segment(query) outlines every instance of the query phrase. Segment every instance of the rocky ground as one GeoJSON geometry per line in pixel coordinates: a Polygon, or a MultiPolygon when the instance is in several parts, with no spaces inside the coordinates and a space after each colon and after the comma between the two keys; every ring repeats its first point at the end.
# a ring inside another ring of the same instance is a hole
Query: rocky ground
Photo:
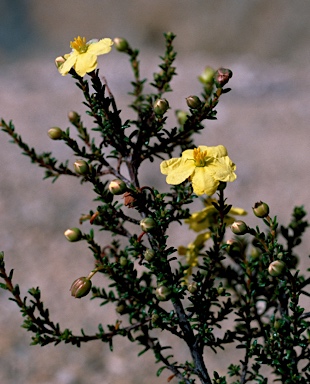
{"type": "MultiPolygon", "coordinates": [[[[259,61],[250,56],[209,57],[205,53],[186,55],[181,52],[176,63],[178,76],[173,83],[175,94],[167,94],[172,109],[186,108],[185,97],[201,93],[197,77],[206,65],[228,67],[235,72],[231,81],[232,92],[224,96],[218,108],[218,120],[207,123],[204,132],[195,140],[198,145],[225,145],[237,167],[238,180],[227,188],[228,201],[249,211],[257,200],[268,201],[272,215],[277,215],[280,222],[287,224],[294,206],[303,204],[310,211],[309,187],[310,183],[309,128],[310,75],[307,66],[303,62],[291,64],[271,60],[259,61]]],[[[74,279],[86,273],[92,266],[91,256],[85,244],[71,244],[64,239],[63,232],[69,227],[78,225],[79,215],[94,207],[92,190],[86,185],[80,186],[76,180],[61,178],[53,185],[49,180],[42,182],[43,170],[31,165],[28,159],[20,154],[20,150],[9,143],[6,135],[1,132],[0,143],[1,187],[0,208],[1,217],[0,248],[5,252],[7,267],[15,269],[15,279],[24,294],[31,286],[40,286],[43,298],[50,309],[52,320],[60,322],[62,328],[71,328],[78,333],[82,327],[88,333],[96,332],[98,323],[119,318],[116,314],[99,307],[95,301],[75,300],[70,297],[69,288],[74,279]]],[[[108,347],[98,342],[90,343],[79,349],[66,345],[41,347],[29,346],[32,336],[19,327],[23,321],[17,308],[4,291],[0,291],[0,383],[5,384],[78,384],[87,383],[116,384],[134,383],[145,384],[166,382],[168,375],[165,371],[159,379],[155,377],[156,368],[151,354],[137,358],[138,349],[125,340],[117,341],[113,355],[109,352],[108,347]]],[[[0,75],[0,116],[6,120],[13,119],[17,130],[30,145],[41,151],[51,151],[63,160],[67,158],[73,164],[74,158],[61,143],[51,141],[45,132],[52,126],[68,127],[67,114],[70,110],[84,111],[81,97],[71,78],[59,76],[51,60],[34,58],[3,66],[0,75]]],[[[130,81],[129,66],[124,57],[115,52],[103,60],[104,72],[120,108],[126,113],[129,102],[130,81]]],[[[165,184],[157,163],[153,163],[151,172],[146,167],[141,171],[142,184],[163,188],[165,184]]],[[[142,55],[141,66],[144,77],[156,71],[155,61],[161,53],[156,51],[142,55]]],[[[300,248],[300,269],[306,271],[310,244],[308,233],[300,248]]],[[[206,357],[212,369],[225,370],[229,358],[211,355],[206,357]]],[[[178,228],[170,234],[176,244],[184,245],[191,240],[191,234],[178,228]]],[[[259,222],[250,214],[246,221],[254,226],[259,222]]],[[[177,356],[187,356],[184,348],[178,347],[177,356]]],[[[100,285],[100,277],[95,276],[94,283],[100,285]]],[[[99,237],[104,241],[104,235],[99,233],[99,237]]],[[[171,115],[171,127],[175,123],[171,115]]]]}

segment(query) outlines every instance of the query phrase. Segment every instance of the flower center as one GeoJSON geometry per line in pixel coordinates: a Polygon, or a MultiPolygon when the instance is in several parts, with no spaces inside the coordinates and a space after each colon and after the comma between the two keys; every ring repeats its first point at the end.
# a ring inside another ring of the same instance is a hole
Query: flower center
{"type": "Polygon", "coordinates": [[[88,48],[88,44],[86,43],[86,39],[84,36],[83,38],[79,36],[78,37],[73,39],[75,40],[71,42],[70,43],[71,48],[79,52],[80,53],[84,53],[86,52],[88,48]]]}
{"type": "Polygon", "coordinates": [[[207,161],[207,151],[205,151],[201,152],[200,148],[195,148],[193,151],[193,155],[196,168],[197,167],[203,167],[206,165],[207,161]]]}

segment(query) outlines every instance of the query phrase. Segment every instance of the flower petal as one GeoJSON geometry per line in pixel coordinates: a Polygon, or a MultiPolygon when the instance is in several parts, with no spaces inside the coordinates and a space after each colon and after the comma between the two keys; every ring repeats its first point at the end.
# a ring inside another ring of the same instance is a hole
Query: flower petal
{"type": "Polygon", "coordinates": [[[93,54],[90,54],[88,51],[84,53],[79,55],[75,64],[74,68],[77,74],[82,77],[87,73],[91,72],[96,68],[97,64],[97,56],[93,54]]]}
{"type": "Polygon", "coordinates": [[[161,172],[167,176],[166,181],[169,184],[176,185],[181,183],[191,176],[195,169],[194,161],[185,161],[181,158],[173,158],[168,160],[164,161],[160,164],[161,172]]]}
{"type": "Polygon", "coordinates": [[[70,54],[67,54],[64,56],[66,60],[58,69],[59,72],[64,76],[68,74],[68,73],[75,64],[78,56],[74,53],[70,54]]]}
{"type": "Polygon", "coordinates": [[[198,147],[202,152],[206,151],[207,152],[207,156],[210,157],[220,158],[224,156],[227,156],[227,150],[223,145],[219,145],[217,146],[210,147],[206,146],[200,146],[198,147]]]}
{"type": "Polygon", "coordinates": [[[96,55],[100,55],[105,54],[111,51],[111,48],[113,44],[113,41],[109,38],[105,38],[98,41],[99,42],[91,43],[88,47],[87,52],[96,55]]]}
{"type": "Polygon", "coordinates": [[[228,156],[225,156],[214,160],[208,167],[209,167],[210,172],[212,172],[212,176],[217,180],[225,182],[233,182],[237,177],[235,173],[234,172],[236,168],[236,165],[232,162],[228,156]]]}
{"type": "Polygon", "coordinates": [[[212,175],[212,173],[210,173],[209,166],[207,167],[196,167],[195,170],[194,174],[192,176],[192,184],[194,193],[198,195],[199,196],[203,194],[211,195],[214,194],[219,184],[219,181],[215,179],[212,175]]]}

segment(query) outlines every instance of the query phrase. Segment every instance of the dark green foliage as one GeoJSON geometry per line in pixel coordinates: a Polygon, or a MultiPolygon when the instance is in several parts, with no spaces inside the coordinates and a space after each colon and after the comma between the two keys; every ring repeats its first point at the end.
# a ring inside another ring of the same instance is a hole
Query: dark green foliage
{"type": "Polygon", "coordinates": [[[176,72],[173,65],[176,55],[173,46],[174,35],[167,32],[165,53],[151,83],[154,93],[144,94],[145,79],[140,79],[138,52],[126,44],[125,53],[129,55],[134,77],[132,95],[134,99],[130,107],[136,112],[136,119],[122,120],[121,113],[105,79],[101,80],[98,69],[89,74],[90,81],[80,77],[72,70],[70,73],[83,93],[88,114],[93,118],[94,131],[99,132],[99,139],[92,136],[76,113],[71,116],[71,124],[77,131],[78,141],[72,138],[69,129],[63,131],[61,139],[77,157],[87,162],[89,170],[82,175],[69,168],[69,161],[60,164],[50,153],[37,154],[35,150],[29,147],[15,131],[13,124],[1,120],[1,127],[32,161],[45,169],[45,178],[57,179],[63,175],[73,176],[90,185],[96,194],[97,208],[81,217],[79,222],[90,221],[94,228],[111,234],[111,243],[104,247],[96,242],[95,230],[83,234],[81,240],[86,241],[94,258],[94,273],[98,272],[109,284],[108,288],[92,286],[91,297],[101,305],[114,304],[117,314],[126,317],[128,326],[116,320],[114,324],[99,324],[97,334],[87,336],[82,329],[80,335],[75,335],[68,329],[61,330],[59,324],[53,322],[41,299],[39,288],[29,289],[30,300],[21,297],[19,287],[12,282],[13,272],[6,272],[3,253],[0,258],[1,288],[9,291],[24,317],[23,327],[33,333],[32,344],[69,343],[78,347],[84,342],[99,340],[108,343],[112,351],[114,337],[121,336],[141,346],[140,355],[151,350],[159,367],[157,376],[167,369],[182,383],[189,384],[197,382],[208,384],[245,383],[267,383],[266,366],[273,372],[272,380],[287,384],[294,383],[305,384],[310,382],[309,313],[301,306],[300,297],[309,296],[310,277],[304,277],[296,268],[298,259],[292,250],[299,244],[308,225],[303,207],[295,207],[291,223],[287,227],[279,226],[276,217],[264,217],[261,222],[267,230],[248,228],[248,236],[236,238],[235,249],[225,242],[226,218],[232,206],[226,203],[224,182],[218,187],[217,201],[212,203],[216,210],[216,220],[210,228],[211,236],[208,246],[199,252],[200,264],[191,274],[192,290],[184,283],[184,271],[190,266],[182,262],[175,248],[167,245],[168,231],[172,223],[180,223],[190,216],[189,204],[196,198],[188,181],[161,193],[152,186],[141,186],[138,174],[141,165],[144,161],[170,158],[176,149],[180,152],[194,147],[193,136],[204,128],[202,121],[216,118],[216,106],[221,95],[231,90],[219,87],[212,77],[204,84],[200,101],[195,97],[185,121],[172,129],[165,128],[168,117],[154,113],[154,101],[171,91],[171,81],[176,72]],[[227,344],[233,344],[242,354],[240,361],[233,354],[227,362],[227,376],[221,376],[204,362],[204,353],[222,353],[227,344]],[[162,345],[156,334],[156,329],[171,333],[185,342],[191,354],[191,361],[176,362],[171,346],[162,345]],[[109,191],[107,176],[125,181],[127,188],[123,204],[109,191]],[[151,218],[152,228],[143,232],[140,227],[140,219],[151,218]],[[163,286],[168,297],[157,297],[156,289],[163,286]],[[152,249],[152,259],[144,259],[146,249],[152,249]],[[270,273],[270,264],[275,263],[276,272],[270,273]],[[162,301],[169,301],[170,307],[162,305],[162,301]],[[221,330],[221,337],[215,330],[221,330]]]}

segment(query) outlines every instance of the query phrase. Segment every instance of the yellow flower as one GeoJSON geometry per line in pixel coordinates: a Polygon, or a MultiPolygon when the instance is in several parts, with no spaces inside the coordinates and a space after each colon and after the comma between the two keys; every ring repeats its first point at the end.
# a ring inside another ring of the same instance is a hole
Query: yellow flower
{"type": "Polygon", "coordinates": [[[97,65],[97,56],[110,52],[113,42],[110,38],[106,38],[99,40],[92,40],[86,43],[86,38],[78,36],[74,41],[70,43],[71,49],[72,47],[72,52],[64,55],[65,62],[58,67],[59,72],[63,75],[67,75],[69,71],[73,68],[79,76],[83,77],[87,73],[91,72],[96,69],[97,65]]]}
{"type": "MultiPolygon", "coordinates": [[[[197,232],[207,229],[217,224],[219,213],[213,205],[212,202],[216,202],[216,199],[207,198],[204,202],[206,207],[201,211],[195,212],[187,219],[185,219],[185,223],[189,224],[189,228],[197,232]]],[[[224,217],[224,222],[228,225],[232,224],[236,219],[230,215],[237,215],[242,216],[248,214],[244,209],[237,207],[232,207],[229,212],[230,213],[224,217]]]]}
{"type": "Polygon", "coordinates": [[[160,164],[161,172],[167,176],[166,181],[168,184],[177,185],[189,178],[192,183],[194,193],[198,195],[206,194],[211,195],[215,193],[220,182],[231,182],[235,180],[237,176],[234,172],[236,167],[227,154],[227,149],[222,145],[213,147],[201,146],[194,149],[185,150],[182,154],[182,158],[174,158],[164,161],[160,164]]]}
{"type": "Polygon", "coordinates": [[[178,253],[183,256],[186,256],[186,263],[189,267],[184,271],[185,279],[185,283],[188,284],[188,280],[189,278],[192,274],[193,268],[197,266],[198,264],[198,258],[200,250],[204,247],[205,242],[211,237],[211,232],[204,232],[206,233],[199,234],[194,241],[194,242],[189,243],[187,247],[181,246],[178,249],[178,253]]]}

